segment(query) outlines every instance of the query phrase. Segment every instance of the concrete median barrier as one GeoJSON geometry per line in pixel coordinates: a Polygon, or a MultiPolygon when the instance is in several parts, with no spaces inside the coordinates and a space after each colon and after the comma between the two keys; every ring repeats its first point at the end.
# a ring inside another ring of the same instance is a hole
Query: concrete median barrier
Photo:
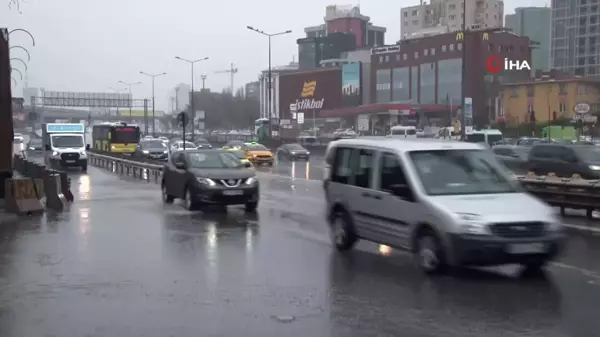
{"type": "Polygon", "coordinates": [[[53,210],[58,212],[62,212],[65,208],[67,204],[67,200],[65,196],[62,192],[61,181],[61,176],[55,171],[46,171],[44,177],[44,189],[46,197],[46,207],[53,210]]]}
{"type": "Polygon", "coordinates": [[[34,215],[43,213],[45,208],[44,207],[43,202],[45,198],[44,189],[44,183],[43,179],[24,178],[8,179],[5,188],[5,205],[7,212],[22,215],[34,215]]]}

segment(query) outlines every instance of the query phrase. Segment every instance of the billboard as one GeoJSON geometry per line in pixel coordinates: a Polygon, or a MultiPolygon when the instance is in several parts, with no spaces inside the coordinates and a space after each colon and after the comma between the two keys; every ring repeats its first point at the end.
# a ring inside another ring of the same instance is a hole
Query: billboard
{"type": "Polygon", "coordinates": [[[296,104],[297,111],[301,112],[325,109],[333,109],[342,107],[342,92],[340,89],[342,86],[342,74],[341,69],[320,69],[320,70],[292,73],[279,75],[279,96],[280,118],[286,119],[290,119],[290,104],[296,104]]]}
{"type": "Polygon", "coordinates": [[[342,106],[347,107],[352,107],[361,105],[361,96],[362,98],[361,89],[361,62],[356,62],[342,65],[342,106]]]}
{"type": "Polygon", "coordinates": [[[131,94],[109,93],[75,92],[47,91],[42,91],[42,97],[35,100],[37,104],[40,100],[42,105],[46,106],[65,107],[87,107],[124,108],[129,108],[132,104],[131,94]]]}
{"type": "MultiPolygon", "coordinates": [[[[150,117],[154,116],[152,111],[150,107],[147,111],[143,110],[136,110],[122,109],[118,111],[118,115],[115,110],[115,115],[123,116],[142,117],[146,116],[150,117]]],[[[163,110],[155,110],[154,115],[155,117],[162,117],[165,115],[163,110]]]]}

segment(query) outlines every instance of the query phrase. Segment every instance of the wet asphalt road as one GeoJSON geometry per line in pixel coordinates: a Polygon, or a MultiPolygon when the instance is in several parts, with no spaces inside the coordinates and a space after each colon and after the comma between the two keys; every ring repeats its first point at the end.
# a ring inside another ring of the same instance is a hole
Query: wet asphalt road
{"type": "Polygon", "coordinates": [[[569,251],[543,275],[522,278],[513,267],[469,270],[458,275],[430,279],[420,274],[408,255],[362,241],[356,250],[347,255],[334,253],[328,242],[320,183],[259,172],[262,187],[261,204],[257,215],[248,215],[238,208],[230,208],[228,212],[186,212],[179,204],[163,205],[156,185],[127,180],[90,166],[88,174],[72,173],[75,202],[66,213],[3,227],[0,236],[0,336],[89,337],[242,336],[378,336],[597,336],[600,329],[600,238],[588,233],[570,232],[569,251]]]}

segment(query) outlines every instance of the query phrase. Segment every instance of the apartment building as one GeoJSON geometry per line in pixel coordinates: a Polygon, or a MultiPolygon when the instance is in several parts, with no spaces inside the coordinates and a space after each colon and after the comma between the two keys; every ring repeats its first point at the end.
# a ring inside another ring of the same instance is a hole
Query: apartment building
{"type": "MultiPolygon", "coordinates": [[[[421,3],[415,6],[405,7],[401,9],[401,27],[400,27],[402,39],[406,39],[434,35],[463,30],[463,0],[435,0],[427,1],[421,0],[421,3]]],[[[502,0],[472,0],[466,2],[466,24],[468,29],[480,29],[499,28],[503,26],[504,10],[504,4],[502,0]]]]}

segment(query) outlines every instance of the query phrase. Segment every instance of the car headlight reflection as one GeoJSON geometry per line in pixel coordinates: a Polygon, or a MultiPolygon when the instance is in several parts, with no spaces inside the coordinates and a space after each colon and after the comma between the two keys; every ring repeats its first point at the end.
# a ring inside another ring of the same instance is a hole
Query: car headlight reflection
{"type": "Polygon", "coordinates": [[[249,185],[253,185],[257,183],[258,182],[256,178],[255,177],[251,177],[246,180],[245,184],[249,185]]]}

